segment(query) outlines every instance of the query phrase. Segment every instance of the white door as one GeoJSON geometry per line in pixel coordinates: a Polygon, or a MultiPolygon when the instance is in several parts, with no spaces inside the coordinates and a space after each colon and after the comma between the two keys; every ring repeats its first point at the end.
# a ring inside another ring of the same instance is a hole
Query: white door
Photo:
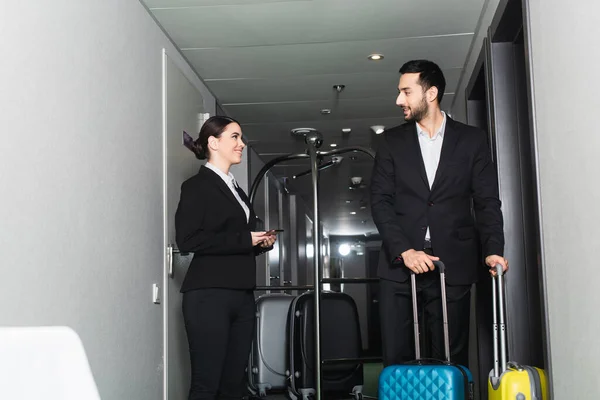
{"type": "Polygon", "coordinates": [[[183,144],[183,131],[187,132],[193,139],[197,138],[199,127],[199,117],[204,111],[203,97],[196,87],[188,80],[167,52],[163,52],[163,158],[165,250],[164,293],[164,358],[165,362],[164,379],[164,400],[187,400],[190,378],[190,372],[188,347],[181,307],[182,296],[179,290],[192,257],[182,255],[176,250],[175,237],[174,218],[179,199],[181,183],[196,173],[202,164],[183,144]],[[169,250],[175,248],[174,252],[169,250]]]}

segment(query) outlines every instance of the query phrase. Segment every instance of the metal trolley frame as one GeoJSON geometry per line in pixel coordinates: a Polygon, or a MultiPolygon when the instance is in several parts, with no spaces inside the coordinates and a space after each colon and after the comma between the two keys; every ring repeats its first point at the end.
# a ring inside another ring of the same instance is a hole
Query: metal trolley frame
{"type": "Polygon", "coordinates": [[[313,241],[315,260],[314,286],[299,287],[295,286],[271,286],[257,287],[256,290],[300,290],[313,289],[316,295],[314,301],[315,313],[315,378],[316,386],[315,400],[321,400],[321,393],[322,379],[321,368],[324,363],[357,363],[376,362],[380,361],[381,357],[364,357],[356,359],[335,359],[321,360],[321,328],[320,321],[322,286],[324,283],[353,284],[371,283],[378,282],[378,279],[364,278],[323,278],[321,254],[320,219],[318,194],[319,190],[319,171],[333,165],[335,161],[330,161],[321,165],[318,164],[324,157],[333,156],[351,152],[361,152],[375,158],[375,152],[368,148],[359,146],[347,147],[325,151],[318,150],[323,144],[323,135],[312,127],[293,131],[292,133],[299,136],[303,136],[308,148],[305,153],[291,154],[278,157],[267,162],[257,175],[252,184],[249,197],[252,205],[260,182],[271,168],[277,164],[293,160],[304,159],[310,159],[310,171],[301,175],[311,173],[312,179],[313,211],[314,215],[313,232],[313,241]]]}

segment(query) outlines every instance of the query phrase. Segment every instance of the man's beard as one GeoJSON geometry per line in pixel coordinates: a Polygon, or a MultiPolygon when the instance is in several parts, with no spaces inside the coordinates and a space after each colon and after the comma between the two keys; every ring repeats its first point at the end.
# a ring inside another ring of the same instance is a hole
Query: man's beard
{"type": "Polygon", "coordinates": [[[425,98],[426,97],[423,97],[417,108],[412,108],[411,107],[410,112],[409,116],[404,119],[409,122],[416,121],[414,122],[419,122],[424,119],[427,115],[428,113],[427,102],[425,98]]]}

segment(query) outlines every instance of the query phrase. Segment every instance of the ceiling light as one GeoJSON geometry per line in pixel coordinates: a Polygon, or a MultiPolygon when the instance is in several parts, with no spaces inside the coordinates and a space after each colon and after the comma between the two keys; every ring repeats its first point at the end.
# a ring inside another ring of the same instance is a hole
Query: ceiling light
{"type": "Polygon", "coordinates": [[[354,176],[356,177],[351,177],[351,182],[353,186],[357,186],[361,184],[363,178],[359,176],[354,176]]]}
{"type": "Polygon", "coordinates": [[[356,215],[356,213],[357,212],[353,211],[349,213],[352,215],[356,215]]]}
{"type": "Polygon", "coordinates": [[[350,247],[348,244],[344,243],[339,246],[338,251],[340,255],[345,256],[349,254],[350,252],[350,247]]]}
{"type": "Polygon", "coordinates": [[[343,128],[342,131],[344,133],[349,133],[353,130],[350,128],[343,128]]]}
{"type": "Polygon", "coordinates": [[[329,109],[321,109],[320,113],[324,115],[331,114],[331,110],[329,109]]]}
{"type": "Polygon", "coordinates": [[[371,126],[371,128],[375,134],[379,134],[378,135],[384,132],[385,128],[385,126],[381,125],[373,125],[375,126],[371,126]]]}
{"type": "Polygon", "coordinates": [[[337,144],[335,143],[330,144],[331,147],[337,147],[337,144]]]}
{"type": "Polygon", "coordinates": [[[346,200],[346,203],[349,204],[353,201],[351,200],[346,200]]]}
{"type": "Polygon", "coordinates": [[[384,55],[382,54],[375,53],[370,55],[369,54],[368,59],[371,60],[375,61],[382,60],[384,57],[384,55]]]}

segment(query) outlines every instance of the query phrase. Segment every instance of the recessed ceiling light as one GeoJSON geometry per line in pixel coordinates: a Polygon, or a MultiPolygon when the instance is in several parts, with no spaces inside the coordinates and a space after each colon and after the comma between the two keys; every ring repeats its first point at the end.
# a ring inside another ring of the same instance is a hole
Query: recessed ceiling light
{"type": "Polygon", "coordinates": [[[349,254],[351,250],[349,245],[345,243],[343,243],[338,247],[338,251],[340,255],[345,256],[349,254]]]}
{"type": "Polygon", "coordinates": [[[335,143],[330,144],[331,147],[337,147],[337,144],[335,143]]]}
{"type": "Polygon", "coordinates": [[[370,55],[369,54],[368,59],[371,60],[376,61],[381,60],[385,57],[384,56],[383,54],[375,53],[370,55]]]}
{"type": "Polygon", "coordinates": [[[349,133],[353,130],[350,128],[343,128],[342,131],[344,133],[349,133]]]}
{"type": "Polygon", "coordinates": [[[351,215],[356,215],[356,212],[352,211],[354,212],[350,212],[351,215]]]}
{"type": "Polygon", "coordinates": [[[346,200],[346,203],[349,204],[353,201],[351,200],[346,200]]]}
{"type": "Polygon", "coordinates": [[[371,128],[375,134],[379,134],[378,135],[384,132],[385,128],[385,126],[381,125],[373,125],[375,126],[371,126],[371,128]]]}
{"type": "Polygon", "coordinates": [[[323,109],[319,112],[322,112],[320,113],[324,115],[328,114],[331,114],[331,110],[329,109],[323,109]]]}

